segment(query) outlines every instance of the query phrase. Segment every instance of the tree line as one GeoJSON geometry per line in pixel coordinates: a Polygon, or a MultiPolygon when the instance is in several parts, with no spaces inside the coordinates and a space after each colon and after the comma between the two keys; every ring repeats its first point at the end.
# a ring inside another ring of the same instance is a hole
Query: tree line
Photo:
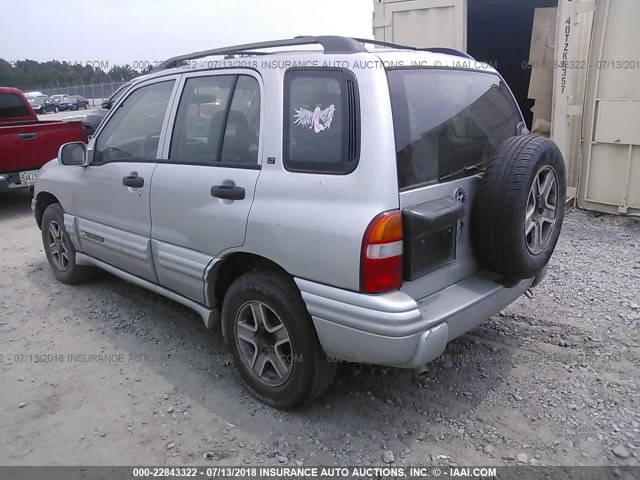
{"type": "Polygon", "coordinates": [[[15,87],[24,91],[60,87],[127,81],[151,70],[151,66],[139,71],[128,64],[123,66],[117,65],[111,65],[107,62],[98,61],[81,63],[61,62],[56,60],[44,62],[30,60],[8,61],[0,58],[0,86],[15,87]]]}

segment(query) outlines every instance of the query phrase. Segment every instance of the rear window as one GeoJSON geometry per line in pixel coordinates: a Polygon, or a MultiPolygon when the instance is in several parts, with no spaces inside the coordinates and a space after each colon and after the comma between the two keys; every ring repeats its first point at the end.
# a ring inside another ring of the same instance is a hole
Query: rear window
{"type": "Polygon", "coordinates": [[[508,138],[517,134],[518,126],[522,119],[518,108],[509,90],[498,75],[490,73],[453,70],[423,69],[399,69],[387,71],[392,105],[399,187],[405,189],[440,180],[473,165],[485,163],[499,145],[508,138]]]}
{"type": "Polygon", "coordinates": [[[0,94],[0,118],[7,118],[30,117],[30,112],[19,95],[13,94],[0,94]]]}

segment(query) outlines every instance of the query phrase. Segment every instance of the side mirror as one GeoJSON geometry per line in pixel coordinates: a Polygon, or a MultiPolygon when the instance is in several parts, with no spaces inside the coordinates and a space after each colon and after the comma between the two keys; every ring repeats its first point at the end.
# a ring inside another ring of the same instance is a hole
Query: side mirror
{"type": "Polygon", "coordinates": [[[88,158],[86,144],[82,142],[74,142],[70,143],[67,143],[61,146],[58,155],[59,162],[64,165],[75,166],[84,166],[88,165],[88,158]]]}
{"type": "Polygon", "coordinates": [[[109,100],[105,100],[107,101],[102,102],[101,107],[104,109],[110,109],[111,105],[111,102],[109,100]]]}

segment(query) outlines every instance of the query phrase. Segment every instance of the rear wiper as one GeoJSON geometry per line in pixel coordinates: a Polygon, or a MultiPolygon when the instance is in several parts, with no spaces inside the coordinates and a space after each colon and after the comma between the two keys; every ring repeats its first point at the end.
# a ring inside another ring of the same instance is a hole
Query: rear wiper
{"type": "Polygon", "coordinates": [[[471,171],[480,170],[484,170],[482,162],[476,164],[470,165],[458,170],[440,177],[439,178],[440,181],[444,180],[448,180],[453,178],[471,171]]]}

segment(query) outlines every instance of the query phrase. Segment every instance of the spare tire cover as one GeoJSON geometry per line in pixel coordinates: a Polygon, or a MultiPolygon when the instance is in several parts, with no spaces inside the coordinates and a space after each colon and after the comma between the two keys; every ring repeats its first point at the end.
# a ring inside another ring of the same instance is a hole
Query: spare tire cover
{"type": "Polygon", "coordinates": [[[533,277],[546,266],[557,244],[564,217],[566,197],[566,175],[564,159],[556,144],[550,139],[528,135],[511,137],[501,145],[490,159],[476,199],[473,220],[474,241],[478,256],[485,266],[512,279],[525,279],[533,277]]]}

